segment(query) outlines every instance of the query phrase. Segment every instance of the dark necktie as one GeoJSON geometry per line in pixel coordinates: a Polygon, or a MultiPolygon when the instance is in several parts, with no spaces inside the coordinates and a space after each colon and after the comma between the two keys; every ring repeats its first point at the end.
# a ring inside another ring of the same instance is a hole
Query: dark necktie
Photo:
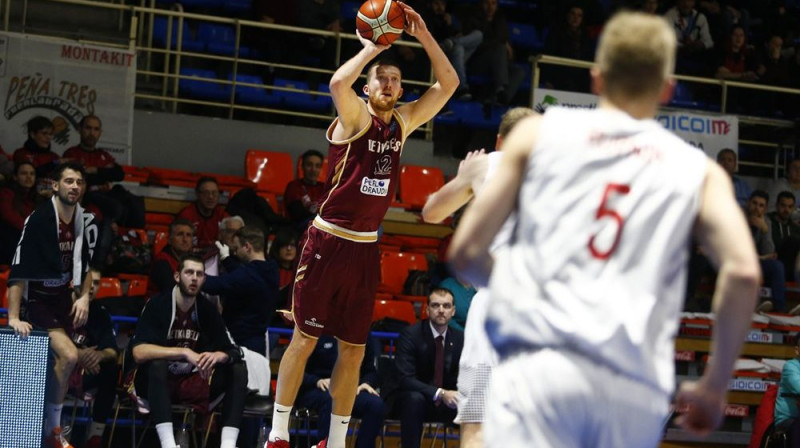
{"type": "Polygon", "coordinates": [[[444,358],[444,354],[443,335],[438,335],[435,340],[436,345],[435,348],[435,364],[434,379],[434,383],[437,388],[441,388],[443,383],[444,358]]]}

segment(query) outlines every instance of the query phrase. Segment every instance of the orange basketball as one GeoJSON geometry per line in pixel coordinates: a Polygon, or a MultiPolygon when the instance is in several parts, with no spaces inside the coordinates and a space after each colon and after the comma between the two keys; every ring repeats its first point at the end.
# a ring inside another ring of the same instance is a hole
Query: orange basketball
{"type": "Polygon", "coordinates": [[[405,24],[405,18],[403,9],[394,1],[390,0],[367,0],[362,5],[357,13],[356,22],[357,28],[361,36],[374,42],[380,45],[389,45],[402,35],[405,24]]]}

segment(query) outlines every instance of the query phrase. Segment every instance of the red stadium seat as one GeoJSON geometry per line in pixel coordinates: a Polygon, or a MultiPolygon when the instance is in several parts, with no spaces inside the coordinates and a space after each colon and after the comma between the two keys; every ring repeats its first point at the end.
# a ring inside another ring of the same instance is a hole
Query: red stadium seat
{"type": "Polygon", "coordinates": [[[118,278],[108,277],[102,277],[99,282],[99,284],[95,293],[95,298],[100,299],[110,297],[119,297],[123,296],[123,293],[121,283],[118,278]]]}
{"type": "Polygon", "coordinates": [[[169,226],[175,218],[173,214],[165,213],[157,213],[145,212],[145,221],[147,230],[157,232],[168,232],[169,226]]]}
{"type": "Polygon", "coordinates": [[[128,286],[125,295],[131,297],[136,297],[145,296],[147,292],[149,277],[144,275],[120,273],[118,277],[121,281],[124,280],[128,282],[128,286]]]}
{"type": "Polygon", "coordinates": [[[194,189],[199,176],[195,173],[181,170],[150,167],[145,167],[150,173],[149,182],[157,185],[174,186],[194,189]]]}
{"type": "Polygon", "coordinates": [[[168,233],[161,231],[155,234],[153,246],[153,254],[154,256],[161,252],[168,243],[168,233]]]}
{"type": "Polygon", "coordinates": [[[410,270],[428,270],[427,261],[424,255],[404,252],[385,251],[381,253],[381,266],[380,264],[381,280],[377,291],[397,295],[402,294],[405,281],[410,270]]]}
{"type": "MultiPolygon", "coordinates": [[[[328,172],[328,158],[324,156],[323,161],[322,168],[318,177],[317,182],[325,182],[328,172]]],[[[296,179],[302,179],[303,177],[302,160],[302,156],[298,156],[296,163],[296,179]]]]}
{"type": "Polygon", "coordinates": [[[406,322],[413,325],[417,320],[412,303],[393,300],[379,300],[375,301],[372,321],[374,322],[387,317],[406,322]]]}
{"type": "Polygon", "coordinates": [[[250,149],[246,153],[245,166],[246,174],[246,178],[256,184],[258,190],[276,193],[282,195],[285,190],[286,186],[294,177],[293,164],[292,157],[286,153],[250,149]]]}
{"type": "Polygon", "coordinates": [[[149,180],[150,176],[150,171],[145,168],[136,167],[127,165],[121,165],[124,173],[124,181],[134,182],[145,183],[149,180]]]}
{"type": "Polygon", "coordinates": [[[406,209],[415,210],[421,210],[423,207],[429,195],[435,192],[444,185],[444,175],[441,169],[434,167],[403,165],[401,169],[399,185],[399,205],[406,209]]]}

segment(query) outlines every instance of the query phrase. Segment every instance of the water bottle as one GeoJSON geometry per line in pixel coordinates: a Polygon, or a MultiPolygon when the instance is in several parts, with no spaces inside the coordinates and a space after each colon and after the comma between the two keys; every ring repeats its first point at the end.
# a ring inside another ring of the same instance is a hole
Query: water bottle
{"type": "Polygon", "coordinates": [[[256,443],[256,448],[264,448],[268,440],[269,430],[267,426],[266,421],[263,421],[260,426],[258,434],[257,445],[256,443]]]}
{"type": "Polygon", "coordinates": [[[176,441],[177,445],[181,448],[190,448],[191,444],[190,443],[189,424],[182,424],[176,437],[176,441]]]}

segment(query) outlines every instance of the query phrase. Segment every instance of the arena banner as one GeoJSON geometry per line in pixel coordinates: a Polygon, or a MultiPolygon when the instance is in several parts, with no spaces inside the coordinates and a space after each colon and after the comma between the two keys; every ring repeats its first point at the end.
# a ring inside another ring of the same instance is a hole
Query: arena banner
{"type": "MultiPolygon", "coordinates": [[[[669,111],[661,110],[655,117],[658,122],[691,144],[701,149],[710,157],[716,159],[717,152],[728,147],[738,153],[738,117],[730,115],[718,115],[684,111],[669,111]]],[[[561,91],[548,89],[536,89],[534,96],[534,109],[542,114],[548,107],[557,106],[575,108],[592,108],[596,107],[598,99],[597,95],[561,91]]]]}
{"type": "Polygon", "coordinates": [[[78,124],[85,115],[96,114],[103,122],[103,132],[98,146],[109,151],[120,164],[130,164],[136,65],[135,53],[126,49],[89,45],[67,40],[0,32],[0,91],[3,97],[3,119],[0,128],[0,144],[9,153],[22,146],[27,137],[25,125],[30,118],[39,115],[52,119],[54,126],[52,150],[60,155],[68,148],[79,143],[78,124]]]}

